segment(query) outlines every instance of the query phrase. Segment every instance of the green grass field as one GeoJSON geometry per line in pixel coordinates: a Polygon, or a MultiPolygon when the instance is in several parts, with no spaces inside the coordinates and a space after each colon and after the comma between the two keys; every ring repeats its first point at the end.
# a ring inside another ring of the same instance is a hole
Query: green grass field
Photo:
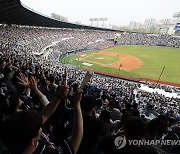
{"type": "MultiPolygon", "coordinates": [[[[118,46],[113,48],[103,49],[102,51],[114,52],[118,53],[122,53],[134,56],[141,60],[142,64],[141,66],[135,69],[130,71],[120,70],[120,75],[121,75],[134,78],[146,78],[156,80],[158,80],[164,66],[165,66],[165,68],[160,80],[161,81],[163,81],[180,84],[180,49],[178,48],[161,47],[157,46],[151,46],[125,45],[121,45],[123,46],[118,46]]],[[[118,57],[113,57],[105,55],[99,55],[96,50],[95,52],[90,52],[78,54],[73,54],[66,56],[62,59],[63,62],[82,68],[89,68],[95,70],[111,73],[116,74],[118,74],[119,70],[119,69],[107,67],[100,66],[100,65],[96,63],[106,64],[111,63],[117,61],[118,57]],[[83,61],[78,61],[77,58],[87,58],[85,59],[89,61],[89,63],[94,64],[91,66],[82,65],[83,61]]],[[[97,51],[101,53],[101,50],[97,51]]]]}

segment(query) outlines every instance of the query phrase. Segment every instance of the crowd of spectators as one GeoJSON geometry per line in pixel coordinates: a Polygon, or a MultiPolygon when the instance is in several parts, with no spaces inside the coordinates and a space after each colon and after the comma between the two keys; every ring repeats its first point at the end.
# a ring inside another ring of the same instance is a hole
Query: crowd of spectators
{"type": "Polygon", "coordinates": [[[139,153],[159,153],[163,152],[178,153],[180,152],[179,146],[162,146],[158,147],[150,146],[133,146],[127,145],[120,150],[113,142],[120,136],[124,136],[128,139],[139,140],[144,138],[149,140],[166,138],[170,140],[173,139],[178,140],[180,136],[179,134],[180,124],[180,99],[176,98],[170,98],[160,94],[147,92],[140,89],[141,84],[127,81],[102,75],[94,74],[90,81],[83,89],[83,91],[77,89],[85,76],[86,71],[76,68],[72,66],[59,63],[54,55],[47,59],[35,59],[32,55],[33,52],[38,52],[54,42],[61,42],[63,52],[67,52],[70,50],[77,50],[85,48],[106,48],[115,45],[111,42],[105,41],[112,38],[114,32],[104,32],[85,30],[51,29],[1,25],[0,28],[0,90],[0,97],[1,101],[0,108],[0,139],[2,143],[0,147],[2,152],[21,153],[72,153],[85,154],[128,153],[136,152],[139,153]],[[62,38],[71,38],[64,40],[62,38]],[[67,85],[65,81],[67,77],[67,85]]]}
{"type": "Polygon", "coordinates": [[[124,32],[126,33],[121,33],[121,34],[117,40],[117,43],[120,44],[138,45],[144,45],[161,46],[174,47],[179,48],[180,46],[180,37],[178,37],[167,35],[150,34],[138,33],[128,33],[124,32]]]}

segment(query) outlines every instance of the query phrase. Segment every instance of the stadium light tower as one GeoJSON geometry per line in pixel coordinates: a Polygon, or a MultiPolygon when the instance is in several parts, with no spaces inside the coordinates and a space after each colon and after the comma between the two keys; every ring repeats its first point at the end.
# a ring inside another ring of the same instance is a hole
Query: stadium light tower
{"type": "Polygon", "coordinates": [[[102,21],[102,27],[104,27],[104,22],[108,20],[108,18],[90,18],[89,21],[91,22],[91,26],[92,26],[94,21],[98,22],[97,23],[96,27],[97,26],[100,24],[98,23],[102,21]]]}
{"type": "Polygon", "coordinates": [[[98,18],[100,19],[98,20],[103,22],[104,18],[98,18]]]}
{"type": "Polygon", "coordinates": [[[91,21],[91,27],[93,24],[94,19],[92,18],[90,18],[89,21],[91,21]]]}
{"type": "Polygon", "coordinates": [[[103,18],[103,28],[104,26],[104,22],[108,20],[108,18],[103,18]]]}
{"type": "Polygon", "coordinates": [[[99,19],[99,18],[95,19],[97,20],[97,25],[98,27],[99,19]]]}
{"type": "Polygon", "coordinates": [[[98,18],[94,18],[93,21],[97,21],[97,27],[98,25],[98,20],[99,22],[98,18]]]}

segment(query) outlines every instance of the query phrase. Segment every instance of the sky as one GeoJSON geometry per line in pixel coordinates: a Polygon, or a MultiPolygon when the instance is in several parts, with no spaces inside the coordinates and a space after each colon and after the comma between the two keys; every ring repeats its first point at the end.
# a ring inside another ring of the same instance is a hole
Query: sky
{"type": "MultiPolygon", "coordinates": [[[[180,12],[180,0],[21,0],[22,3],[33,9],[46,15],[50,15],[51,13],[55,13],[67,17],[70,22],[74,22],[79,21],[83,24],[89,25],[92,23],[88,20],[91,18],[108,18],[108,21],[104,23],[108,25],[124,26],[129,25],[130,21],[134,21],[143,23],[145,19],[154,19],[159,20],[168,18],[172,20],[174,12],[180,12]]],[[[98,22],[94,22],[94,26],[96,26],[98,22]]],[[[100,21],[99,25],[103,23],[100,21]]]]}

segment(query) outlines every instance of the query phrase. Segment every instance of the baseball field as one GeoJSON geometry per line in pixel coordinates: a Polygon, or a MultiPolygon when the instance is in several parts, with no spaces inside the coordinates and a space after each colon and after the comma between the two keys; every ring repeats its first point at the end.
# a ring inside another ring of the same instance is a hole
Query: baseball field
{"type": "Polygon", "coordinates": [[[68,55],[61,59],[63,63],[70,64],[80,68],[92,70],[96,72],[122,77],[138,80],[154,80],[154,82],[160,80],[160,82],[165,82],[169,83],[180,84],[180,48],[174,48],[155,46],[150,46],[128,45],[122,45],[111,48],[100,50],[85,52],[80,52],[76,54],[72,54],[68,55]]]}

